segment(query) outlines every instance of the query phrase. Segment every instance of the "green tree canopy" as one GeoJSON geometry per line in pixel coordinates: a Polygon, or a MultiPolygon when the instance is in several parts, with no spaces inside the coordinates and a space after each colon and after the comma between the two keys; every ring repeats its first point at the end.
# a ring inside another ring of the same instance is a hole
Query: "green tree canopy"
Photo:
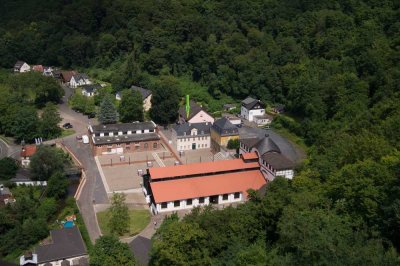
{"type": "Polygon", "coordinates": [[[43,110],[40,121],[40,128],[41,136],[46,139],[51,139],[60,136],[62,131],[58,124],[62,121],[62,119],[58,111],[57,106],[52,103],[47,103],[45,107],[43,110]]]}
{"type": "Polygon", "coordinates": [[[100,106],[100,109],[98,115],[98,119],[101,124],[107,124],[116,123],[118,120],[118,115],[119,117],[117,110],[112,101],[112,99],[111,95],[105,97],[104,98],[100,106]]]}
{"type": "Polygon", "coordinates": [[[70,164],[70,161],[68,155],[64,153],[61,149],[43,145],[41,145],[33,156],[32,155],[30,166],[33,177],[36,180],[49,180],[49,178],[55,174],[64,170],[65,166],[70,164]]]}
{"type": "Polygon", "coordinates": [[[126,197],[125,194],[121,193],[114,193],[112,199],[111,203],[110,212],[111,218],[110,216],[109,224],[110,232],[113,234],[118,235],[122,235],[127,232],[128,232],[129,228],[130,219],[128,211],[128,208],[125,202],[126,197]]]}
{"type": "Polygon", "coordinates": [[[133,89],[127,89],[129,90],[124,90],[122,93],[122,98],[120,104],[118,108],[120,116],[120,121],[125,123],[137,121],[143,121],[144,118],[143,113],[143,100],[141,94],[137,91],[131,90],[133,89]]]}
{"type": "Polygon", "coordinates": [[[102,236],[98,239],[97,239],[93,249],[90,253],[90,265],[97,266],[109,265],[112,266],[132,266],[136,265],[134,258],[128,244],[120,242],[117,237],[113,236],[102,236]]]}

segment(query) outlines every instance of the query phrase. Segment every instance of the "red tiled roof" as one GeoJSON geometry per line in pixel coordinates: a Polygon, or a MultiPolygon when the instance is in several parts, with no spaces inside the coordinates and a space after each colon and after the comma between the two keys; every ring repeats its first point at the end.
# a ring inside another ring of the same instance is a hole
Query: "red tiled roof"
{"type": "Polygon", "coordinates": [[[242,156],[244,160],[253,159],[258,159],[258,157],[256,153],[255,152],[251,152],[249,153],[243,153],[242,156]]]}
{"type": "Polygon", "coordinates": [[[71,79],[74,74],[75,76],[76,72],[74,71],[62,71],[61,74],[64,81],[65,82],[70,82],[71,79]]]}
{"type": "Polygon", "coordinates": [[[34,154],[35,154],[37,149],[36,145],[27,145],[25,146],[24,146],[21,152],[21,157],[30,157],[34,154]]]}
{"type": "Polygon", "coordinates": [[[259,168],[260,166],[258,162],[253,162],[247,163],[240,159],[234,159],[230,160],[227,160],[211,162],[205,162],[174,166],[164,167],[150,168],[149,171],[152,180],[158,179],[178,177],[179,176],[195,175],[200,174],[205,174],[209,173],[212,174],[221,172],[239,170],[244,169],[259,168]]]}
{"type": "Polygon", "coordinates": [[[35,71],[42,72],[44,71],[44,67],[41,65],[35,65],[31,68],[35,71]]]}
{"type": "Polygon", "coordinates": [[[166,202],[185,199],[189,199],[237,192],[243,192],[244,196],[248,196],[246,190],[251,189],[258,190],[267,182],[259,170],[254,170],[250,171],[240,172],[189,178],[179,179],[155,182],[150,183],[155,203],[166,202]]]}

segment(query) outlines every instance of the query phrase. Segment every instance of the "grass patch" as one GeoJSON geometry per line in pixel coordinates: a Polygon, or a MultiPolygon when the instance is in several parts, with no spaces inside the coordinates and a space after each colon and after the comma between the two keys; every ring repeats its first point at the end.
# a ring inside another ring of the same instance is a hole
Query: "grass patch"
{"type": "MultiPolygon", "coordinates": [[[[150,220],[150,212],[147,210],[129,210],[130,223],[129,228],[129,232],[124,236],[132,236],[137,234],[141,231],[149,224],[150,220]]],[[[104,235],[109,235],[110,231],[108,225],[110,219],[110,215],[108,209],[107,211],[99,212],[98,211],[97,216],[98,220],[101,231],[104,235]]]]}
{"type": "Polygon", "coordinates": [[[76,133],[75,130],[71,129],[63,129],[60,137],[62,138],[72,135],[76,133]]]}
{"type": "Polygon", "coordinates": [[[307,153],[308,149],[308,146],[305,144],[304,139],[292,133],[287,129],[282,127],[278,128],[273,127],[273,130],[282,136],[286,138],[296,145],[302,150],[307,153]]]}

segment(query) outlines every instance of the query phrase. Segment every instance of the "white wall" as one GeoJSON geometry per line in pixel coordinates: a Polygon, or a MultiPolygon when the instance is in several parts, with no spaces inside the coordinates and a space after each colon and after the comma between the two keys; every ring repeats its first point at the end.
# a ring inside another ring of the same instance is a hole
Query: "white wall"
{"type": "MultiPolygon", "coordinates": [[[[178,207],[174,207],[174,202],[168,202],[167,207],[166,209],[161,208],[161,203],[156,204],[155,208],[157,212],[167,212],[180,210],[185,209],[190,209],[194,207],[207,205],[210,204],[210,198],[208,197],[204,197],[204,203],[199,203],[199,198],[196,198],[192,199],[192,205],[188,205],[186,204],[186,200],[180,200],[180,206],[178,207]]],[[[227,200],[223,200],[223,195],[219,195],[219,201],[218,199],[219,204],[226,204],[230,203],[243,201],[243,195],[241,192],[238,199],[234,199],[234,193],[230,193],[227,200]]]]}
{"type": "Polygon", "coordinates": [[[21,66],[20,70],[20,74],[21,73],[29,72],[30,70],[30,66],[26,63],[25,63],[21,66]]]}
{"type": "MultiPolygon", "coordinates": [[[[79,262],[76,260],[79,260],[81,258],[88,258],[88,257],[86,254],[85,256],[81,256],[65,259],[67,260],[71,263],[69,264],[73,266],[75,265],[79,265],[79,262]]],[[[60,266],[62,261],[64,260],[56,260],[58,261],[54,261],[50,262],[51,265],[56,266],[60,266]]],[[[42,266],[46,264],[44,263],[40,264],[37,265],[42,266]]]]}
{"type": "Polygon", "coordinates": [[[210,148],[210,143],[211,139],[210,136],[189,136],[190,135],[181,138],[177,138],[176,143],[177,143],[177,147],[176,147],[178,151],[183,150],[191,150],[192,148],[192,144],[195,143],[196,145],[196,149],[205,149],[210,148]],[[193,139],[194,137],[194,141],[193,139]]]}

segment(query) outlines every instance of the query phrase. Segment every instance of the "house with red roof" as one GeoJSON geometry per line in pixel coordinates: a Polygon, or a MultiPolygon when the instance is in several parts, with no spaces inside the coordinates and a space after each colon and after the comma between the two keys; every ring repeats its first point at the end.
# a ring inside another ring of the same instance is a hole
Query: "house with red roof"
{"type": "Polygon", "coordinates": [[[23,146],[20,154],[20,158],[22,167],[27,167],[29,166],[31,157],[35,154],[37,150],[37,146],[33,144],[31,145],[27,145],[23,146]]]}
{"type": "Polygon", "coordinates": [[[260,170],[260,166],[256,157],[255,161],[251,155],[248,159],[245,155],[238,159],[210,162],[196,163],[192,164],[153,168],[148,169],[148,174],[143,176],[143,191],[153,213],[156,214],[162,212],[174,211],[212,204],[228,204],[246,201],[249,189],[258,190],[266,184],[267,182],[260,170]]]}

